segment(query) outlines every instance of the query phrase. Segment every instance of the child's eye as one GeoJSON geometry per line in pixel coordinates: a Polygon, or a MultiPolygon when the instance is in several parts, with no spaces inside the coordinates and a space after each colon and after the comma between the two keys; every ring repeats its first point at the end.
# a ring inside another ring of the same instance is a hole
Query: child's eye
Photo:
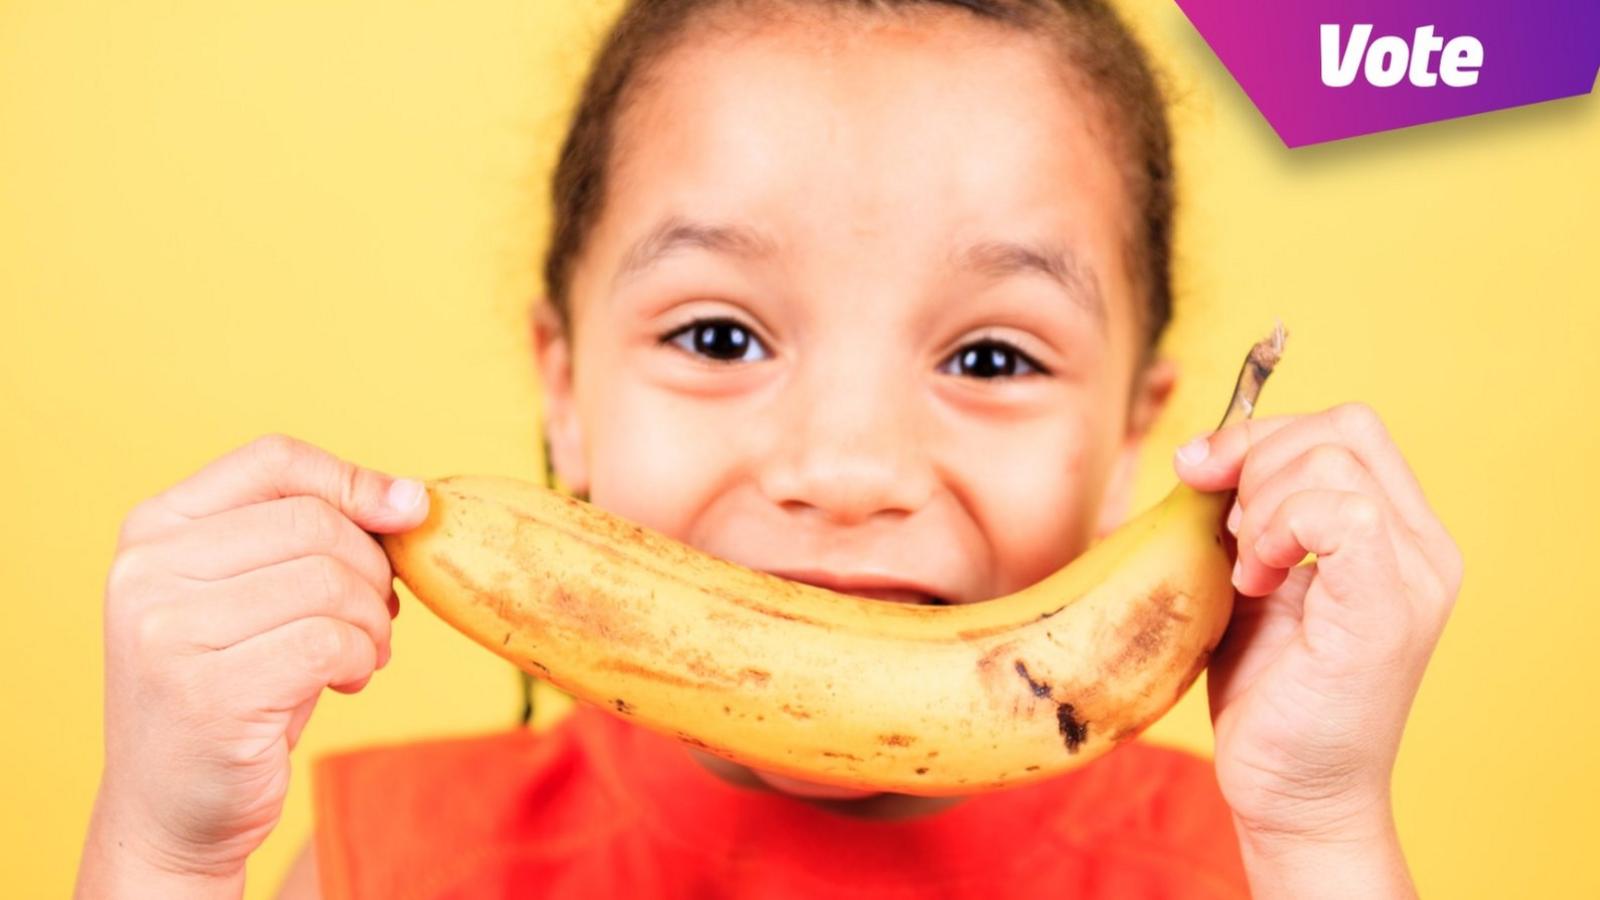
{"type": "Polygon", "coordinates": [[[758,338],[746,327],[731,319],[705,319],[692,322],[663,336],[660,342],[673,344],[686,352],[719,362],[753,362],[768,358],[770,354],[758,338]]]}
{"type": "Polygon", "coordinates": [[[941,365],[939,372],[981,379],[1007,378],[1034,374],[1045,374],[1045,368],[1012,344],[991,338],[974,341],[961,347],[941,365]]]}

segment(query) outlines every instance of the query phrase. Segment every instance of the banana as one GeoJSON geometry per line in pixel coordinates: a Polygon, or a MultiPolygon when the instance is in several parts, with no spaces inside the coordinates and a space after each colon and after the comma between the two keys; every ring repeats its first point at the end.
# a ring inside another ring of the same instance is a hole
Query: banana
{"type": "MultiPolygon", "coordinates": [[[[1233,492],[1202,494],[1183,485],[1042,581],[1006,597],[967,605],[923,606],[864,599],[794,582],[721,560],[574,498],[516,479],[466,476],[430,481],[431,516],[416,530],[380,538],[398,577],[427,607],[483,646],[584,701],[741,764],[818,783],[929,796],[975,793],[1043,779],[1086,762],[1142,732],[1176,703],[1204,669],[1229,620],[1233,601],[1231,544],[1223,525],[1233,492]]],[[[1283,327],[1254,346],[1240,374],[1224,425],[1248,416],[1284,345],[1283,327]]]]}

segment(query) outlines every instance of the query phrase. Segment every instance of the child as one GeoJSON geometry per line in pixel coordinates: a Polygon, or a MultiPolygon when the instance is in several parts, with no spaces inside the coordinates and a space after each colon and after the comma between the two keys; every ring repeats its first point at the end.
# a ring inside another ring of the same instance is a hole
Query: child
{"type": "MultiPolygon", "coordinates": [[[[555,179],[556,225],[537,330],[553,462],[564,482],[599,505],[733,561],[885,602],[973,603],[1022,588],[1060,567],[1126,516],[1136,451],[1175,383],[1173,367],[1154,352],[1171,312],[1168,266],[1173,186],[1165,114],[1142,52],[1099,0],[634,0],[592,72],[555,179]]],[[[1209,672],[1216,764],[1138,742],[1047,782],[954,801],[839,790],[740,767],[584,708],[543,736],[524,732],[347,754],[318,768],[317,881],[308,855],[284,896],[981,896],[1392,897],[1413,895],[1390,812],[1389,776],[1410,702],[1458,591],[1461,559],[1375,415],[1347,404],[1323,412],[1256,421],[1198,438],[1177,452],[1177,475],[1205,491],[1237,488],[1238,610],[1209,672]]],[[[395,597],[386,560],[368,533],[409,529],[427,515],[422,489],[278,436],[232,452],[129,514],[107,586],[106,762],[80,875],[80,896],[240,897],[245,860],[278,821],[293,747],[323,687],[357,692],[387,660],[395,597]]]]}

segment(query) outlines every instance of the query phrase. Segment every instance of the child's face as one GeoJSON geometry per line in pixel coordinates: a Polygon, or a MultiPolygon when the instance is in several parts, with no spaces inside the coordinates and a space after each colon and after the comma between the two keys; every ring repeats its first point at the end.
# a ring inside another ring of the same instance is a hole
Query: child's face
{"type": "Polygon", "coordinates": [[[1165,364],[1139,373],[1143,336],[1128,240],[1134,229],[1106,123],[1079,89],[1064,81],[1056,54],[1029,38],[957,15],[925,12],[910,18],[793,19],[755,30],[701,31],[666,60],[623,122],[609,196],[573,278],[571,335],[545,325],[540,339],[552,449],[562,478],[597,504],[727,559],[819,584],[899,601],[971,603],[1026,587],[1064,564],[1123,515],[1136,444],[1172,384],[1165,364]]]}

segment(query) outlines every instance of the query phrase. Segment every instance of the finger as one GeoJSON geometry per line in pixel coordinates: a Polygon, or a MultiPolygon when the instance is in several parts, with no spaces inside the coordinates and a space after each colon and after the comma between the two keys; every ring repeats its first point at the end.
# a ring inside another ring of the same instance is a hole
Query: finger
{"type": "Polygon", "coordinates": [[[160,504],[192,520],[235,508],[297,495],[315,496],[330,504],[367,531],[392,532],[411,528],[425,519],[427,507],[426,492],[420,482],[394,477],[347,462],[307,443],[276,434],[255,441],[225,455],[159,496],[160,504]]]}
{"type": "Polygon", "coordinates": [[[1230,520],[1230,530],[1236,537],[1258,533],[1287,496],[1306,490],[1330,490],[1367,494],[1381,499],[1384,495],[1375,478],[1348,449],[1338,445],[1325,444],[1314,446],[1278,468],[1262,473],[1255,468],[1259,464],[1254,456],[1247,460],[1236,499],[1239,516],[1230,520]]]}
{"type": "Polygon", "coordinates": [[[358,684],[369,678],[377,666],[377,648],[366,632],[350,623],[333,617],[308,617],[293,621],[212,654],[202,655],[214,669],[214,677],[235,686],[255,708],[267,711],[292,712],[327,687],[358,684]]]}
{"type": "Polygon", "coordinates": [[[147,553],[151,562],[183,577],[208,581],[226,579],[303,556],[326,555],[341,560],[361,574],[376,590],[387,591],[392,587],[392,571],[383,550],[371,536],[319,497],[297,496],[237,508],[195,521],[167,533],[160,542],[130,551],[147,553]]]}
{"type": "Polygon", "coordinates": [[[1397,523],[1390,530],[1390,538],[1403,572],[1429,573],[1429,584],[1438,578],[1432,563],[1418,536],[1400,522],[1399,515],[1374,475],[1348,447],[1335,444],[1320,444],[1312,447],[1277,471],[1262,475],[1255,474],[1256,456],[1246,463],[1238,500],[1244,510],[1233,532],[1247,558],[1253,556],[1253,542],[1286,497],[1304,490],[1327,490],[1363,494],[1383,505],[1389,522],[1397,523]]]}
{"type": "Polygon", "coordinates": [[[1335,445],[1317,445],[1263,479],[1250,477],[1257,458],[1251,456],[1246,464],[1237,502],[1241,512],[1234,532],[1238,545],[1236,586],[1247,596],[1261,596],[1278,588],[1290,569],[1300,562],[1299,558],[1286,566],[1274,566],[1259,558],[1254,551],[1255,542],[1273,519],[1282,503],[1289,497],[1309,491],[1332,491],[1367,495],[1379,503],[1386,503],[1375,479],[1346,448],[1335,445]]]}
{"type": "Polygon", "coordinates": [[[359,692],[365,688],[370,682],[373,675],[378,667],[374,666],[374,671],[354,681],[330,684],[328,688],[337,692],[347,694],[354,694],[359,692]]]}
{"type": "Polygon", "coordinates": [[[1207,435],[1198,436],[1182,446],[1175,452],[1174,467],[1184,482],[1200,491],[1221,491],[1237,487],[1244,462],[1252,447],[1295,422],[1298,416],[1280,416],[1258,419],[1247,419],[1207,435]]]}
{"type": "Polygon", "coordinates": [[[1406,593],[1389,529],[1391,515],[1385,506],[1368,495],[1333,491],[1306,491],[1285,499],[1254,544],[1254,554],[1264,566],[1288,568],[1309,553],[1317,554],[1317,581],[1321,595],[1333,599],[1333,609],[1314,609],[1316,591],[1308,592],[1305,613],[1308,628],[1314,616],[1361,637],[1376,638],[1385,632],[1402,633],[1393,627],[1396,610],[1403,610],[1406,593]]]}
{"type": "Polygon", "coordinates": [[[190,520],[167,506],[157,495],[140,502],[130,511],[121,524],[117,538],[117,545],[119,549],[152,540],[177,527],[187,524],[190,520]]]}
{"type": "Polygon", "coordinates": [[[183,631],[194,644],[214,651],[226,648],[301,618],[323,616],[341,619],[364,630],[382,654],[390,641],[392,626],[387,607],[387,588],[381,593],[351,566],[332,556],[316,555],[295,558],[231,578],[202,584],[183,601],[164,608],[163,615],[184,616],[189,624],[183,631]]]}
{"type": "Polygon", "coordinates": [[[1318,444],[1336,444],[1347,448],[1373,475],[1405,524],[1420,535],[1437,522],[1411,469],[1393,442],[1380,418],[1371,408],[1360,404],[1345,404],[1305,418],[1294,427],[1260,443],[1254,453],[1266,467],[1282,464],[1318,444]]]}
{"type": "MultiPolygon", "coordinates": [[[[1288,427],[1277,428],[1251,442],[1247,448],[1251,461],[1239,479],[1238,486],[1242,491],[1250,490],[1252,477],[1260,477],[1281,467],[1314,446],[1330,443],[1346,447],[1374,477],[1393,506],[1401,522],[1423,542],[1423,550],[1433,558],[1435,549],[1450,539],[1429,505],[1413,472],[1391,439],[1380,418],[1371,408],[1362,404],[1344,404],[1313,415],[1294,417],[1288,427]]],[[[1214,451],[1219,457],[1239,452],[1237,436],[1229,436],[1227,449],[1214,451]]],[[[1434,564],[1441,564],[1443,559],[1434,559],[1434,564]]]]}

